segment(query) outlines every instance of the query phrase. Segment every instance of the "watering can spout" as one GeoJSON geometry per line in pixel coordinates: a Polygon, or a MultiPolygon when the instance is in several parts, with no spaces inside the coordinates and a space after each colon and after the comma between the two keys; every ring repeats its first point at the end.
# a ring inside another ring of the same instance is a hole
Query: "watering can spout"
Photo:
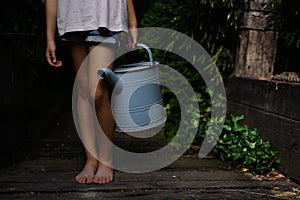
{"type": "Polygon", "coordinates": [[[99,70],[98,70],[97,74],[99,79],[103,79],[113,88],[115,92],[120,93],[123,89],[123,85],[119,77],[113,71],[108,68],[104,68],[99,70]]]}

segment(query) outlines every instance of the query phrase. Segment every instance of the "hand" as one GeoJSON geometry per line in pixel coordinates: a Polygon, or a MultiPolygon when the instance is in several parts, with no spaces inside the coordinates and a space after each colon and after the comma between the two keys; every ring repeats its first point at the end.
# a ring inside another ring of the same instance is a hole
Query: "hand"
{"type": "Polygon", "coordinates": [[[138,41],[138,29],[136,28],[132,28],[134,29],[130,29],[128,33],[128,48],[133,49],[135,49],[137,45],[138,41]]]}
{"type": "Polygon", "coordinates": [[[61,67],[62,65],[62,61],[58,61],[56,58],[56,45],[55,41],[48,41],[47,43],[46,54],[46,58],[49,64],[50,65],[54,67],[61,67]]]}

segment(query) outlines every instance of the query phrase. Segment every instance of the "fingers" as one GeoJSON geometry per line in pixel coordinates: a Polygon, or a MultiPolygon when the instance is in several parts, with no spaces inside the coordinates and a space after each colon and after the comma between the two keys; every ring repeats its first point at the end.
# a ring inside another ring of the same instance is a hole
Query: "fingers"
{"type": "Polygon", "coordinates": [[[128,40],[128,48],[133,49],[135,49],[137,47],[138,39],[138,30],[136,29],[131,29],[130,31],[129,29],[128,37],[129,35],[128,40]]]}
{"type": "Polygon", "coordinates": [[[58,61],[56,58],[55,52],[51,51],[49,51],[46,53],[46,57],[48,64],[54,67],[61,67],[62,65],[62,61],[58,61]]]}
{"type": "Polygon", "coordinates": [[[46,57],[48,64],[54,67],[61,67],[62,65],[62,61],[58,61],[56,57],[55,48],[56,50],[55,45],[55,43],[53,42],[49,42],[47,46],[46,53],[46,57]]]}

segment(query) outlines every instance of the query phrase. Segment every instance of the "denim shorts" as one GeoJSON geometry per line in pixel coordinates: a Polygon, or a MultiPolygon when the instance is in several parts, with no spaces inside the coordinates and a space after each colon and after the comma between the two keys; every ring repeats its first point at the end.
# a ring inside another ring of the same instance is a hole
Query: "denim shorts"
{"type": "Polygon", "coordinates": [[[115,32],[111,31],[106,28],[99,27],[98,29],[89,31],[82,31],[68,32],[61,36],[61,40],[70,44],[80,44],[93,45],[97,45],[101,43],[111,44],[118,45],[119,43],[119,39],[117,34],[121,32],[115,32]]]}

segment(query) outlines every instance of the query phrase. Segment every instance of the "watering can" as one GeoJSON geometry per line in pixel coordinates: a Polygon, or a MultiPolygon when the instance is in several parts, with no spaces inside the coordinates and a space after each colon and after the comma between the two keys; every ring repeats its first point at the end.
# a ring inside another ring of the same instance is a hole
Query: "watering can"
{"type": "Polygon", "coordinates": [[[104,79],[113,89],[111,100],[111,105],[116,125],[115,129],[117,132],[136,133],[148,131],[159,130],[162,128],[166,120],[166,115],[163,106],[163,101],[159,77],[158,62],[153,61],[152,53],[147,45],[141,44],[136,45],[143,48],[148,52],[150,62],[144,62],[128,64],[115,67],[113,71],[108,68],[99,69],[97,73],[99,79],[104,79]]]}

